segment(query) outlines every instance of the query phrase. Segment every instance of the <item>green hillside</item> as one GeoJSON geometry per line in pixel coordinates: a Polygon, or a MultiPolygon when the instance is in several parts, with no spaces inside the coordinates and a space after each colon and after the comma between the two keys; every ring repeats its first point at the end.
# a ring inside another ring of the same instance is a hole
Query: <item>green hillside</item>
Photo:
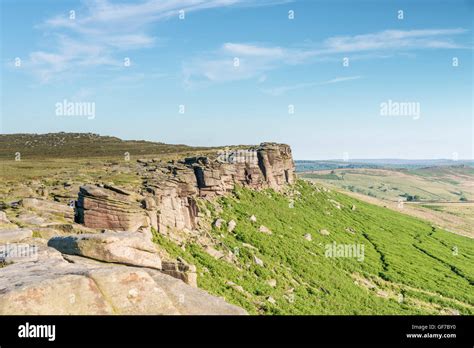
{"type": "Polygon", "coordinates": [[[180,256],[198,267],[198,283],[200,287],[246,309],[254,314],[474,314],[474,245],[473,240],[434,228],[427,222],[357,200],[301,180],[287,192],[279,193],[269,190],[259,192],[237,188],[232,196],[219,198],[218,202],[200,201],[210,222],[220,217],[226,221],[235,220],[237,224],[233,232],[228,232],[226,222],[219,228],[215,227],[209,232],[216,243],[216,248],[231,256],[228,261],[211,257],[198,242],[188,243],[184,250],[163,236],[155,233],[155,241],[165,247],[174,256],[180,256]],[[364,246],[363,262],[360,257],[326,257],[326,245],[334,242],[338,245],[364,246]],[[272,234],[258,232],[261,224],[271,230],[272,234]],[[313,240],[304,238],[309,232],[313,240]],[[257,221],[249,220],[253,214],[257,221]]]}

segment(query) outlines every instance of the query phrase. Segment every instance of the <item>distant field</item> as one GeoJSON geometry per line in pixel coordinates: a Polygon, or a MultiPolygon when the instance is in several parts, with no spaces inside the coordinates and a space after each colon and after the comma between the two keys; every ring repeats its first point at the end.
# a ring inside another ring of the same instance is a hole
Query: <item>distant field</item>
{"type": "Polygon", "coordinates": [[[425,219],[450,231],[474,237],[474,168],[467,166],[441,166],[406,170],[400,169],[377,169],[367,168],[326,170],[300,173],[300,177],[313,181],[330,185],[353,196],[371,203],[390,208],[407,214],[425,219]]]}
{"type": "Polygon", "coordinates": [[[304,173],[299,174],[303,178],[327,182],[344,189],[382,199],[394,201],[405,200],[438,202],[442,201],[455,202],[474,199],[474,168],[461,166],[457,167],[438,167],[409,170],[375,169],[366,168],[352,169],[338,169],[304,173]]]}

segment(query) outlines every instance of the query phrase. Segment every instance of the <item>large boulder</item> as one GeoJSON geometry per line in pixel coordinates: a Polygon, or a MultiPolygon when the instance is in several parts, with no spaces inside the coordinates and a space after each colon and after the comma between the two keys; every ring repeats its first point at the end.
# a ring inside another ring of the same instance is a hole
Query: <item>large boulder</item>
{"type": "Polygon", "coordinates": [[[161,269],[162,267],[161,259],[157,252],[155,244],[138,233],[118,232],[109,232],[100,234],[86,234],[70,236],[60,236],[51,238],[48,242],[48,246],[55,248],[64,254],[74,255],[78,255],[106,262],[120,263],[124,264],[161,269]]]}
{"type": "Polygon", "coordinates": [[[70,256],[67,261],[50,250],[49,254],[57,255],[53,258],[46,253],[40,253],[36,261],[26,260],[0,268],[0,315],[102,315],[106,314],[161,315],[179,314],[186,315],[237,315],[246,314],[245,310],[227,303],[223,299],[212,296],[202,290],[190,286],[179,280],[153,269],[103,263],[77,256],[70,256]]]}
{"type": "Polygon", "coordinates": [[[142,207],[142,203],[138,202],[139,198],[129,193],[122,190],[110,187],[103,187],[90,185],[80,186],[76,209],[76,222],[83,223],[86,227],[125,231],[136,231],[141,227],[147,227],[149,224],[146,212],[142,207]]]}

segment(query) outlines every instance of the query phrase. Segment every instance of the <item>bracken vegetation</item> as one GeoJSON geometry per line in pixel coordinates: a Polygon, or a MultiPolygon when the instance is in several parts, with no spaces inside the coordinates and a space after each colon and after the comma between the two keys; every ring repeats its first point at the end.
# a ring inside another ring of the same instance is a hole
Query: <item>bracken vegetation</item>
{"type": "Polygon", "coordinates": [[[199,202],[210,222],[220,217],[226,221],[220,228],[214,226],[209,232],[224,255],[232,255],[225,260],[212,258],[198,243],[189,243],[184,250],[160,234],[155,233],[155,241],[167,249],[170,254],[181,257],[198,267],[198,283],[200,287],[246,309],[254,314],[474,314],[474,274],[473,269],[474,247],[471,239],[449,233],[431,226],[428,222],[360,201],[340,193],[300,180],[286,192],[282,193],[266,190],[258,192],[238,187],[231,196],[219,198],[216,202],[204,201],[199,202]],[[356,257],[325,257],[326,245],[333,243],[364,246],[363,261],[356,257]],[[228,232],[228,223],[231,219],[237,223],[234,231],[228,232]],[[260,225],[267,227],[272,234],[259,232],[260,225]],[[256,221],[249,219],[254,214],[256,221]]]}

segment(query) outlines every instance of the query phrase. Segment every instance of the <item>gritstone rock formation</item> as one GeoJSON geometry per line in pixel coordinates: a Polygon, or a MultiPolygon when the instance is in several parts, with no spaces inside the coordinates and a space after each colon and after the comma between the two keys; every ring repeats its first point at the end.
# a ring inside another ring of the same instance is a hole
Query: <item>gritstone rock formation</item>
{"type": "Polygon", "coordinates": [[[76,221],[82,223],[87,227],[129,231],[136,231],[142,227],[153,227],[158,231],[165,234],[171,230],[192,230],[196,228],[198,216],[197,198],[210,198],[228,193],[234,188],[236,184],[255,189],[271,188],[277,190],[295,181],[295,170],[290,146],[282,144],[264,143],[257,147],[243,150],[224,151],[213,157],[199,157],[187,158],[180,162],[166,163],[151,159],[138,161],[138,169],[143,178],[143,189],[140,196],[109,187],[82,186],[80,190],[76,212],[76,221]]]}
{"type": "MultiPolygon", "coordinates": [[[[83,225],[51,222],[49,217],[59,217],[66,221],[72,220],[73,210],[66,202],[54,202],[41,198],[26,198],[15,208],[20,210],[12,216],[15,223],[11,223],[5,213],[0,216],[4,228],[0,230],[0,314],[228,314],[235,315],[246,314],[245,310],[230,304],[197,288],[197,269],[181,259],[172,260],[167,252],[151,241],[150,234],[152,228],[179,241],[179,232],[192,233],[203,241],[207,252],[232,263],[232,255],[215,249],[212,240],[201,234],[199,204],[201,199],[209,199],[230,193],[237,184],[257,190],[268,188],[280,190],[295,180],[295,169],[289,145],[265,143],[253,148],[220,151],[216,156],[186,158],[181,161],[171,161],[167,163],[152,159],[138,160],[136,166],[137,174],[142,178],[142,184],[134,193],[109,185],[85,185],[80,187],[74,211],[74,221],[83,225]],[[37,236],[50,235],[49,242],[37,236]],[[29,228],[18,228],[19,223],[29,228]]],[[[230,232],[236,227],[235,221],[229,221],[227,227],[230,232]]],[[[263,266],[262,260],[256,258],[255,262],[263,266]]]]}

